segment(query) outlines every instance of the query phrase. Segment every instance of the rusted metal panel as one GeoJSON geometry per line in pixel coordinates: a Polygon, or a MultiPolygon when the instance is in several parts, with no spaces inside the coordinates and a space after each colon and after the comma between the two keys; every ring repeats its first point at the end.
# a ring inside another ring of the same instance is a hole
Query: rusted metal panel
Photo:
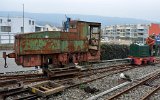
{"type": "Polygon", "coordinates": [[[63,40],[68,40],[68,38],[69,32],[61,32],[61,34],[60,39],[63,40]]]}
{"type": "Polygon", "coordinates": [[[82,51],[85,52],[83,51],[88,51],[87,45],[87,41],[74,41],[74,45],[75,51],[82,51]]]}
{"type": "Polygon", "coordinates": [[[78,28],[80,35],[80,39],[86,39],[87,37],[88,34],[89,36],[89,32],[88,27],[89,27],[87,23],[78,23],[78,28]]]}
{"type": "Polygon", "coordinates": [[[59,41],[60,36],[60,32],[56,32],[53,31],[49,32],[37,32],[25,34],[20,34],[15,36],[15,46],[14,46],[16,54],[20,55],[31,54],[42,54],[59,53],[60,51],[60,39],[59,41]]]}
{"type": "Polygon", "coordinates": [[[69,32],[74,32],[78,33],[77,26],[77,21],[70,21],[70,25],[69,32]]]}
{"type": "MultiPolygon", "coordinates": [[[[87,53],[85,52],[83,53],[78,53],[78,62],[85,61],[87,61],[87,53]]],[[[75,57],[75,59],[76,59],[76,58],[75,57]]]]}
{"type": "Polygon", "coordinates": [[[88,51],[87,45],[87,41],[79,40],[76,40],[72,41],[61,41],[61,52],[84,52],[88,51]]]}
{"type": "Polygon", "coordinates": [[[23,65],[21,66],[27,67],[40,66],[41,64],[41,55],[25,55],[27,56],[23,56],[23,65]]]}
{"type": "Polygon", "coordinates": [[[11,58],[15,58],[16,56],[16,54],[14,52],[7,55],[9,56],[7,57],[11,58]]]}
{"type": "Polygon", "coordinates": [[[76,52],[80,51],[78,52],[82,51],[83,52],[88,51],[87,44],[86,42],[88,41],[78,40],[74,40],[76,41],[61,41],[61,52],[76,52]]]}
{"type": "Polygon", "coordinates": [[[71,40],[78,40],[79,38],[79,37],[78,33],[72,33],[70,32],[68,36],[68,39],[71,40]]]}
{"type": "Polygon", "coordinates": [[[20,48],[20,53],[21,55],[26,54],[46,54],[55,53],[59,53],[60,51],[60,40],[50,39],[21,39],[20,47],[19,50],[20,48]]]}
{"type": "Polygon", "coordinates": [[[61,52],[68,52],[68,41],[61,41],[61,52]]]}
{"type": "Polygon", "coordinates": [[[23,56],[16,56],[15,61],[17,65],[22,65],[23,63],[23,56]]]}
{"type": "Polygon", "coordinates": [[[69,32],[72,32],[77,33],[77,29],[75,28],[73,29],[69,29],[69,32]]]}
{"type": "Polygon", "coordinates": [[[79,38],[79,37],[78,33],[66,32],[61,32],[61,36],[60,39],[63,40],[78,40],[79,38]]]}
{"type": "Polygon", "coordinates": [[[72,52],[76,51],[74,46],[74,42],[76,41],[68,41],[68,45],[67,49],[68,47],[68,52],[72,52]]]}
{"type": "Polygon", "coordinates": [[[62,53],[64,54],[59,54],[58,57],[58,61],[65,65],[66,63],[67,65],[68,61],[67,53],[62,53]]]}
{"type": "Polygon", "coordinates": [[[100,51],[96,51],[95,50],[94,55],[90,52],[87,53],[87,57],[88,61],[99,61],[100,59],[100,51]]]}
{"type": "Polygon", "coordinates": [[[20,53],[20,47],[19,49],[20,45],[20,41],[19,43],[20,39],[15,38],[14,47],[15,52],[18,56],[20,53]]]}

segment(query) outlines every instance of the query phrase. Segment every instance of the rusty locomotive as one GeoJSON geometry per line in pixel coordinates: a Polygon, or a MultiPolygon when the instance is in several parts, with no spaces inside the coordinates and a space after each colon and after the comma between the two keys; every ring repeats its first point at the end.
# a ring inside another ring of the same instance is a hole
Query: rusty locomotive
{"type": "Polygon", "coordinates": [[[52,31],[36,32],[30,33],[18,34],[15,36],[14,51],[14,52],[9,54],[3,53],[3,56],[6,60],[6,57],[11,58],[15,58],[15,61],[17,65],[21,65],[24,67],[29,67],[40,66],[44,68],[47,68],[49,64],[50,65],[54,68],[55,67],[64,67],[71,63],[77,63],[92,62],[99,61],[100,59],[100,37],[101,23],[94,22],[90,22],[74,20],[67,20],[64,25],[64,30],[62,31],[52,31]]]}

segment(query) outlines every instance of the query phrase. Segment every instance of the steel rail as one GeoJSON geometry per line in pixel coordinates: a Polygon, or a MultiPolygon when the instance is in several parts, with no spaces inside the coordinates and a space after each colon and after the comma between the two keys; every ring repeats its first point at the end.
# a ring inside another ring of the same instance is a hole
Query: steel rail
{"type": "Polygon", "coordinates": [[[157,91],[160,90],[160,86],[159,86],[154,89],[150,91],[149,92],[148,94],[141,98],[141,100],[146,100],[153,94],[157,91]]]}
{"type": "Polygon", "coordinates": [[[89,83],[93,81],[101,79],[110,75],[118,73],[123,72],[130,69],[131,68],[125,68],[127,69],[122,69],[115,72],[111,73],[107,75],[104,75],[100,77],[92,79],[82,82],[71,85],[66,87],[66,89],[73,87],[75,87],[79,85],[89,83]]]}
{"type": "MultiPolygon", "coordinates": [[[[80,78],[81,78],[93,75],[99,73],[101,73],[113,71],[125,68],[130,68],[131,69],[140,67],[141,66],[137,66],[125,65],[117,65],[119,66],[114,66],[113,68],[113,65],[110,69],[110,67],[106,67],[101,69],[102,68],[98,69],[98,68],[94,70],[96,71],[92,72],[92,70],[87,70],[89,71],[91,72],[85,72],[88,74],[81,75],[77,77],[80,78]]],[[[82,73],[83,73],[83,72],[82,71],[82,73]]]]}
{"type": "Polygon", "coordinates": [[[106,99],[108,100],[112,100],[118,97],[131,90],[141,85],[150,80],[155,79],[153,78],[158,77],[156,76],[160,74],[160,72],[157,73],[143,80],[132,86],[128,88],[123,91],[119,92],[119,93],[112,96],[106,99]]]}

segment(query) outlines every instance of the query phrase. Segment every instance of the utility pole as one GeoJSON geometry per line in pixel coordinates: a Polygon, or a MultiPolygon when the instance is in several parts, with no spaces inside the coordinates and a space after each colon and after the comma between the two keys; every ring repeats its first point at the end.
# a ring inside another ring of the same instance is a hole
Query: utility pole
{"type": "Polygon", "coordinates": [[[8,22],[8,30],[9,42],[10,45],[11,41],[11,40],[9,32],[10,30],[10,26],[9,21],[10,23],[9,15],[8,13],[7,24],[8,22]]]}
{"type": "Polygon", "coordinates": [[[23,34],[24,32],[24,3],[23,6],[23,29],[22,27],[23,30],[23,34]]]}

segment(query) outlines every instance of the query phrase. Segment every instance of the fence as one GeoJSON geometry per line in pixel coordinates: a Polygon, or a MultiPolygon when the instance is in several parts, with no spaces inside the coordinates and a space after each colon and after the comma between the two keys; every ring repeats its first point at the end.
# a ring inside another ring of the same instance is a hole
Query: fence
{"type": "Polygon", "coordinates": [[[14,34],[0,34],[0,44],[10,44],[14,43],[14,34]]]}

